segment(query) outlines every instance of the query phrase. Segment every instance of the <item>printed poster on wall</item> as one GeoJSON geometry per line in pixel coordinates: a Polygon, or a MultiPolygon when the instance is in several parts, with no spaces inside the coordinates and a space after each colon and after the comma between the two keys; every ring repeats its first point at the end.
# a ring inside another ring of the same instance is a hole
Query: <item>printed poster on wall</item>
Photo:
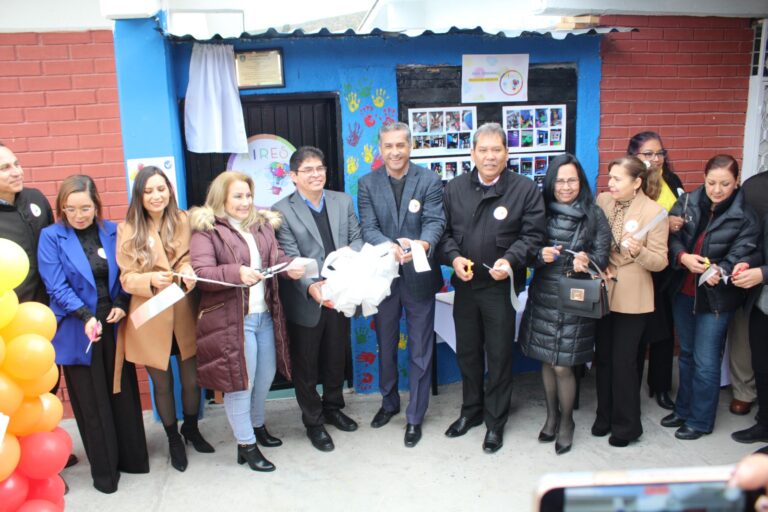
{"type": "Polygon", "coordinates": [[[289,195],[296,189],[289,175],[289,160],[291,155],[296,149],[290,142],[283,138],[273,134],[259,134],[249,137],[248,142],[249,153],[235,154],[231,155],[227,165],[227,170],[235,170],[248,174],[254,180],[254,193],[253,202],[257,207],[268,208],[281,199],[289,195]]]}
{"type": "Polygon", "coordinates": [[[540,189],[542,189],[545,175],[550,162],[557,156],[565,152],[559,152],[557,153],[533,153],[522,155],[509,153],[508,157],[507,166],[508,170],[512,171],[535,181],[540,189]]]}
{"type": "Polygon", "coordinates": [[[556,105],[532,105],[509,107],[503,107],[502,112],[503,126],[507,135],[507,140],[509,152],[516,153],[539,151],[563,151],[565,147],[566,129],[566,104],[556,105]]]}
{"type": "Polygon", "coordinates": [[[468,154],[471,148],[472,136],[476,128],[476,122],[477,118],[476,107],[451,106],[449,107],[408,109],[408,120],[412,135],[412,157],[451,154],[468,154]]]}
{"type": "Polygon", "coordinates": [[[529,54],[491,54],[487,55],[462,55],[462,103],[486,103],[491,102],[502,103],[527,101],[527,87],[529,60],[529,54]]]}
{"type": "Polygon", "coordinates": [[[169,180],[173,188],[177,202],[179,201],[179,196],[176,177],[175,166],[175,158],[172,156],[166,156],[164,157],[158,157],[136,158],[126,160],[126,165],[128,180],[128,193],[131,193],[136,175],[145,167],[154,166],[162,170],[169,180]]]}
{"type": "Polygon", "coordinates": [[[411,159],[414,163],[434,172],[439,175],[441,179],[445,182],[449,181],[463,174],[471,172],[473,166],[472,161],[469,155],[459,155],[455,156],[445,156],[425,158],[417,158],[411,159]]]}

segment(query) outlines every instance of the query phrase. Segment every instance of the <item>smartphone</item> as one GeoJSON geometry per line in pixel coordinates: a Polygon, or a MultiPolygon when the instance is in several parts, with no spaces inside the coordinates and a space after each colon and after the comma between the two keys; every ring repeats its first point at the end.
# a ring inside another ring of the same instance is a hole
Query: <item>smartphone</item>
{"type": "Polygon", "coordinates": [[[541,512],[586,512],[603,511],[642,512],[681,512],[686,511],[709,512],[742,512],[753,509],[756,495],[727,485],[735,466],[713,466],[684,468],[548,474],[540,480],[534,510],[541,512]]]}

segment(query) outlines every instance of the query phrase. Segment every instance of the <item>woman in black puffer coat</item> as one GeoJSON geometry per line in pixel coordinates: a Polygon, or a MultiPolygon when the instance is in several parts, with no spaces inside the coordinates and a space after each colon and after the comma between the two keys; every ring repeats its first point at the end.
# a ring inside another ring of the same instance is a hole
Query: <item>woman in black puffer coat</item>
{"type": "Polygon", "coordinates": [[[527,356],[542,361],[542,375],[547,405],[547,419],[539,435],[539,440],[546,443],[556,439],[556,454],[562,454],[570,450],[575,425],[572,416],[576,392],[576,382],[572,367],[592,360],[596,320],[563,313],[558,310],[558,297],[559,279],[570,272],[586,272],[590,259],[601,269],[605,269],[608,263],[611,240],[611,231],[603,211],[596,205],[582,166],[573,155],[565,154],[552,159],[544,181],[544,196],[547,213],[547,246],[539,250],[538,263],[528,294],[528,299],[520,329],[519,339],[523,351],[527,356]],[[576,256],[566,252],[566,248],[575,252],[576,256]]]}

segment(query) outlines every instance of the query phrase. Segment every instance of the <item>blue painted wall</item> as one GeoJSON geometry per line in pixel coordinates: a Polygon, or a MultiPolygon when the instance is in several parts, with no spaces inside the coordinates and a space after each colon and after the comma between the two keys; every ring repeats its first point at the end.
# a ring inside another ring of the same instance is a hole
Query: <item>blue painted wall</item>
{"type": "MultiPolygon", "coordinates": [[[[332,91],[339,94],[342,113],[343,156],[346,191],[356,198],[358,179],[378,165],[377,130],[382,121],[397,118],[396,66],[402,64],[431,65],[461,65],[462,54],[492,54],[529,53],[531,64],[552,63],[576,63],[578,75],[576,138],[576,153],[594,186],[598,174],[599,97],[601,73],[599,52],[600,36],[571,36],[561,41],[540,37],[510,39],[484,35],[433,35],[414,38],[348,37],[274,39],[267,41],[229,41],[237,50],[279,48],[284,52],[285,88],[246,90],[242,94],[282,94],[332,91]]],[[[185,95],[192,42],[169,43],[163,40],[150,20],[116,21],[115,41],[121,111],[126,158],[152,155],[161,149],[176,157],[180,194],[184,191],[183,161],[177,103],[185,95]],[[148,72],[153,75],[148,85],[141,80],[148,72]]],[[[351,327],[356,389],[362,393],[378,390],[375,334],[370,328],[372,319],[355,319],[351,327]]],[[[439,346],[439,382],[451,382],[460,379],[454,355],[446,346],[439,346]]],[[[400,354],[401,388],[407,387],[407,354],[403,349],[400,354]]],[[[535,370],[536,364],[519,356],[515,366],[516,371],[535,370]]],[[[401,340],[401,347],[407,347],[406,334],[401,340]]]]}

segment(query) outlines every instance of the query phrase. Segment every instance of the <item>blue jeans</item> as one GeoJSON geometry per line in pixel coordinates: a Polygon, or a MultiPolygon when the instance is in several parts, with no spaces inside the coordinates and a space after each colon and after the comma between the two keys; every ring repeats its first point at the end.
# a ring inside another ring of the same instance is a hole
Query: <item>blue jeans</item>
{"type": "Polygon", "coordinates": [[[264,426],[264,415],[265,401],[276,372],[276,356],[272,316],[269,312],[248,314],[244,320],[245,327],[244,348],[249,385],[248,389],[224,394],[224,403],[226,414],[238,444],[252,444],[256,442],[253,427],[264,426]]]}
{"type": "Polygon", "coordinates": [[[674,322],[680,341],[679,368],[679,387],[675,403],[675,414],[684,419],[687,426],[701,432],[709,433],[713,431],[719,398],[721,357],[732,312],[714,313],[704,312],[694,313],[694,298],[679,293],[674,300],[673,308],[674,322]]]}

